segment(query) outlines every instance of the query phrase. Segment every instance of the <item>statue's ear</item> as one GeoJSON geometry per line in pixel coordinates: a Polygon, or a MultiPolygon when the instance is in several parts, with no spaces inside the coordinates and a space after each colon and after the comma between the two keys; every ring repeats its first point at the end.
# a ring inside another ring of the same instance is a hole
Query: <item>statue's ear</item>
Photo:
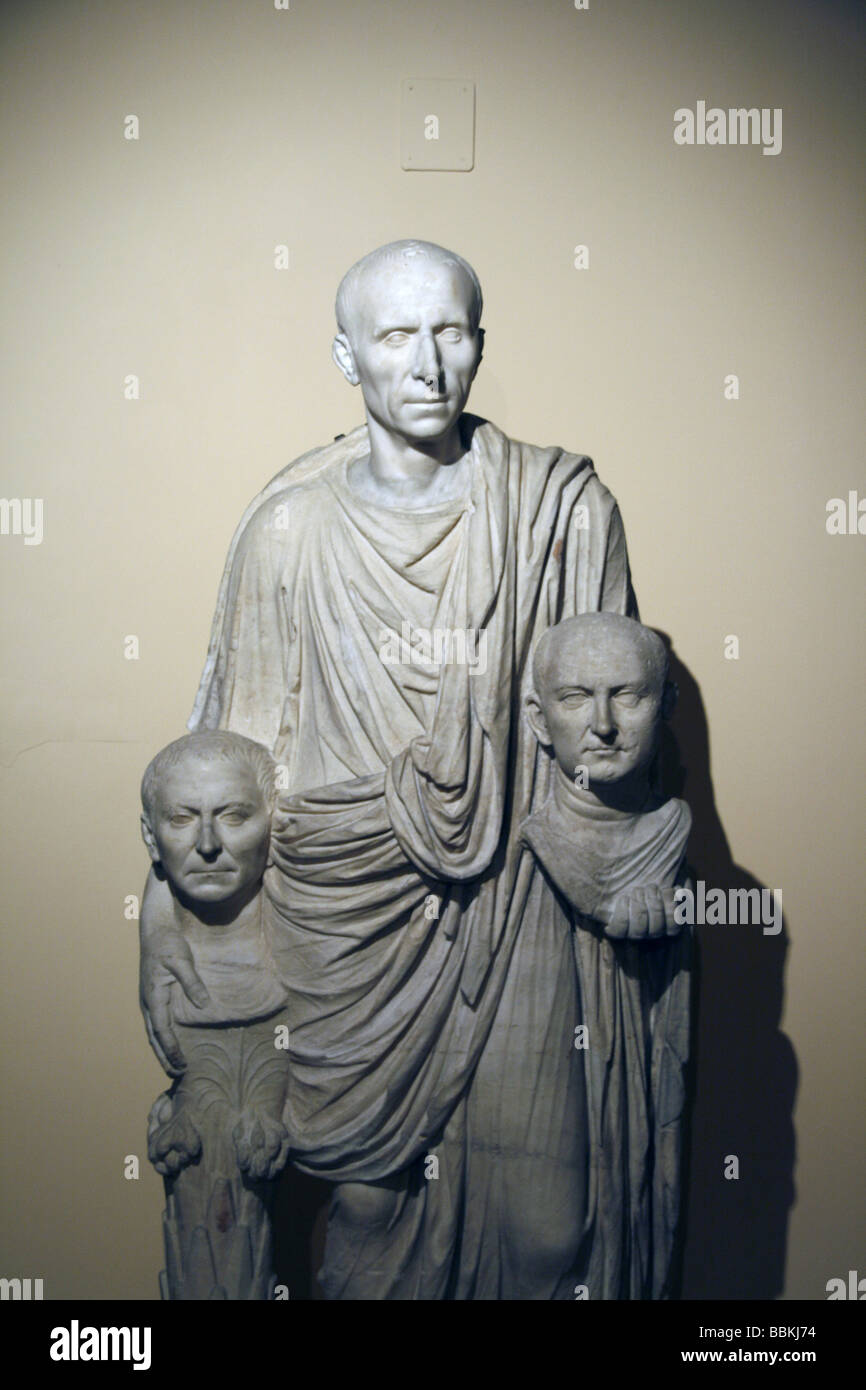
{"type": "Polygon", "coordinates": [[[350,385],[354,386],[358,385],[360,378],[356,366],[353,349],[346,334],[340,332],[335,336],[332,346],[332,358],[350,385]]]}
{"type": "Polygon", "coordinates": [[[663,689],[660,710],[662,719],[669,720],[672,716],[677,704],[679,692],[677,684],[669,680],[666,681],[663,689]]]}
{"type": "Polygon", "coordinates": [[[147,816],[143,813],[140,820],[142,838],[153,863],[157,866],[160,862],[160,855],[155,836],[147,816]]]}
{"type": "Polygon", "coordinates": [[[528,723],[534,735],[542,746],[549,748],[552,744],[552,740],[543,710],[537,695],[534,691],[530,691],[525,700],[524,712],[528,723]]]}

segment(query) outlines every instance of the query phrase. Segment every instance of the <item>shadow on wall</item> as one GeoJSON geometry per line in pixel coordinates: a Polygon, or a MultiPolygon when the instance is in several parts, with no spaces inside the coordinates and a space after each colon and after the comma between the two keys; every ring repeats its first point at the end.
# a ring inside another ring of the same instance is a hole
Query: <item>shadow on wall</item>
{"type": "MultiPolygon", "coordinates": [[[[685,1191],[680,1256],[679,1298],[685,1299],[774,1299],[784,1291],[788,1214],[794,1200],[795,1138],[792,1115],[799,1072],[792,1044],[780,1029],[788,935],[785,921],[778,935],[764,934],[761,925],[696,925],[696,987],[690,1086],[691,1107],[685,1158],[685,1191]],[[725,1177],[730,1155],[738,1159],[739,1177],[725,1177]]],[[[688,801],[694,818],[688,853],[694,876],[711,889],[761,889],[768,887],[734,862],[715,805],[710,767],[708,727],[700,689],[690,673],[671,651],[670,676],[679,685],[679,699],[672,726],[664,728],[661,756],[663,790],[688,801]]],[[[670,650],[670,638],[659,633],[670,650]]]]}

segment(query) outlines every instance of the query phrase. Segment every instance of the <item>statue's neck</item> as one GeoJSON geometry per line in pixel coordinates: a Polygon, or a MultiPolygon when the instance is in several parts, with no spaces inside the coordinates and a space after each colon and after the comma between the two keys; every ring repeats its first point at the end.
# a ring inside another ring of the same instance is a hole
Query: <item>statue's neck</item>
{"type": "Polygon", "coordinates": [[[462,496],[469,491],[470,452],[463,439],[459,419],[444,437],[420,445],[391,433],[367,413],[370,454],[349,464],[349,481],[361,496],[385,506],[420,508],[450,501],[462,496]]]}
{"type": "Polygon", "coordinates": [[[241,901],[232,900],[224,904],[202,904],[173,894],[174,909],[177,926],[191,942],[213,942],[221,938],[254,935],[260,930],[262,902],[261,885],[256,883],[241,901]]]}
{"type": "Polygon", "coordinates": [[[598,783],[585,787],[578,785],[566,775],[560,765],[556,762],[552,797],[556,810],[566,815],[575,811],[595,817],[616,819],[626,815],[636,815],[653,808],[654,803],[647,770],[642,770],[614,784],[607,785],[598,783]]]}

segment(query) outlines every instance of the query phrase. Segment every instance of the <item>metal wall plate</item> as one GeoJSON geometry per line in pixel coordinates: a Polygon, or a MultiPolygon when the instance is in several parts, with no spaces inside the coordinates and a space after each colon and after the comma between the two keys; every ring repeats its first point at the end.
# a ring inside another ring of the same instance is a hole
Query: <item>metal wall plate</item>
{"type": "Polygon", "coordinates": [[[437,80],[405,79],[401,86],[401,165],[404,170],[427,170],[470,171],[474,163],[475,83],[467,80],[437,80]]]}

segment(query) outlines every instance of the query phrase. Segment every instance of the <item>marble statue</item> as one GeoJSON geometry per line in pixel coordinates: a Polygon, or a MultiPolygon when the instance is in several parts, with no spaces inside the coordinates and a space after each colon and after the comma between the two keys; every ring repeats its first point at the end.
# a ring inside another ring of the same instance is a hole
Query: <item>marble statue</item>
{"type": "Polygon", "coordinates": [[[581,981],[584,1019],[580,1043],[586,1050],[590,1093],[591,1209],[599,1214],[585,1286],[609,1297],[660,1298],[668,1295],[679,1205],[681,1132],[684,1102],[684,1071],[689,1052],[691,937],[676,921],[675,888],[688,884],[685,852],[692,819],[686,803],[657,794],[654,779],[660,724],[672,714],[677,690],[667,679],[668,654],[659,636],[632,618],[596,612],[564,620],[544,633],[533,654],[534,685],[525,705],[529,726],[554,759],[553,787],[546,803],[523,822],[524,840],[574,914],[574,942],[581,981]]]}
{"type": "MultiPolygon", "coordinates": [[[[597,846],[584,868],[589,897],[570,898],[571,880],[551,871],[531,829],[556,786],[558,762],[524,715],[533,687],[533,652],[546,630],[579,614],[637,615],[620,512],[587,456],[517,442],[465,409],[483,351],[482,292],[473,270],[459,255],[411,240],[379,248],[351,268],[339,286],[333,360],[364,400],[366,424],[289,464],[248,507],[230,547],[191,729],[235,731],[271,750],[278,768],[278,792],[263,892],[291,1030],[285,1121],[293,1166],[334,1183],[320,1283],[328,1299],[564,1299],[662,1296],[664,1280],[646,1271],[655,1206],[634,1212],[641,1231],[624,1235],[621,1208],[598,1180],[599,1136],[612,1119],[597,1093],[592,1050],[574,1046],[588,1006],[606,1008],[574,938],[597,939],[584,920],[624,932],[623,950],[656,948],[630,939],[646,917],[648,934],[672,926],[669,897],[648,852],[645,877],[617,873],[597,846]]],[[[153,1048],[168,1074],[179,1078],[191,1064],[170,1007],[178,988],[192,1011],[207,1008],[210,990],[174,917],[168,886],[152,873],[142,905],[141,999],[153,1048]]]]}
{"type": "Polygon", "coordinates": [[[159,1280],[164,1299],[266,1299],[272,1295],[271,1222],[275,1176],[285,1163],[289,1143],[282,1117],[288,1079],[286,993],[273,959],[261,885],[269,853],[275,783],[273,762],[267,750],[232,732],[192,733],[163,749],[148,766],[142,784],[142,834],[155,867],[170,890],[175,928],[188,944],[195,969],[208,990],[209,1002],[196,1008],[176,983],[171,990],[171,1014],[182,1040],[188,1066],[152,1107],[148,1125],[148,1156],[165,1179],[167,1204],[164,1216],[166,1267],[159,1280]]]}

